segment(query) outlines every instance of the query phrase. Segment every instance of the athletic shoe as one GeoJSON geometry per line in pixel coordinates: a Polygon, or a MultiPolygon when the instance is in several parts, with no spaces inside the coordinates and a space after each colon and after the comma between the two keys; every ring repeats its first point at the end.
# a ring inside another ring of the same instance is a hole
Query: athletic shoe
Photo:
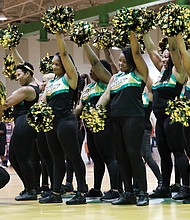
{"type": "Polygon", "coordinates": [[[39,199],[39,203],[43,204],[52,203],[62,203],[63,202],[62,199],[61,195],[56,195],[52,193],[50,193],[52,194],[44,198],[39,199]]]}
{"type": "Polygon", "coordinates": [[[138,197],[137,204],[137,206],[145,206],[149,205],[149,202],[148,193],[146,193],[142,191],[140,191],[138,195],[139,199],[138,197]]]}
{"type": "Polygon", "coordinates": [[[69,182],[65,182],[67,183],[64,185],[62,185],[63,191],[66,192],[73,192],[74,190],[73,184],[69,182]]]}
{"type": "Polygon", "coordinates": [[[80,193],[81,192],[76,192],[76,195],[71,199],[67,201],[66,202],[67,205],[75,205],[86,204],[86,200],[85,196],[80,193]]]}
{"type": "Polygon", "coordinates": [[[170,187],[171,192],[179,192],[181,187],[182,186],[178,183],[174,183],[176,184],[172,184],[170,187]]]}
{"type": "Polygon", "coordinates": [[[17,196],[15,198],[16,201],[24,201],[33,200],[37,200],[37,195],[35,190],[31,190],[27,191],[23,191],[17,196]]]}
{"type": "Polygon", "coordinates": [[[119,198],[120,196],[118,191],[113,191],[112,189],[108,191],[103,194],[100,198],[101,201],[105,200],[109,200],[119,198]]]}
{"type": "Polygon", "coordinates": [[[182,200],[190,198],[190,188],[188,187],[181,187],[180,191],[174,196],[173,195],[172,199],[177,200],[182,200]]]}
{"type": "Polygon", "coordinates": [[[136,197],[134,193],[129,192],[125,192],[121,194],[120,198],[116,199],[117,200],[112,201],[112,205],[123,205],[132,204],[136,204],[136,197]]]}
{"type": "Polygon", "coordinates": [[[157,190],[153,193],[148,196],[151,198],[171,198],[172,195],[169,187],[164,187],[162,186],[161,188],[157,190]]]}
{"type": "Polygon", "coordinates": [[[102,196],[102,192],[100,190],[96,190],[93,188],[91,188],[86,194],[85,192],[85,197],[101,197],[102,196]]]}
{"type": "Polygon", "coordinates": [[[190,198],[189,198],[185,200],[184,199],[183,204],[190,204],[190,198]]]}
{"type": "Polygon", "coordinates": [[[47,197],[51,195],[53,191],[49,189],[50,190],[44,191],[41,193],[41,197],[43,198],[47,197]]]}

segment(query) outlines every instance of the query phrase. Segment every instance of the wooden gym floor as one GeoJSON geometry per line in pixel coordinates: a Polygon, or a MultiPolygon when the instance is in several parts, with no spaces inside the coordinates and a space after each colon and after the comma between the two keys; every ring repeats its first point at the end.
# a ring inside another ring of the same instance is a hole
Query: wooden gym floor
{"type": "MultiPolygon", "coordinates": [[[[97,199],[93,200],[88,199],[86,205],[69,206],[65,204],[65,201],[71,198],[72,195],[63,195],[63,204],[39,204],[38,201],[19,202],[14,200],[14,197],[17,196],[20,191],[23,190],[22,185],[19,179],[12,168],[10,166],[7,170],[11,176],[11,180],[4,188],[0,190],[0,220],[64,220],[72,220],[76,219],[81,220],[146,220],[189,220],[190,216],[190,205],[185,205],[180,201],[175,201],[171,199],[151,199],[149,206],[141,207],[137,207],[136,205],[132,205],[114,206],[109,203],[105,202],[101,202],[97,199]]],[[[151,192],[157,186],[156,180],[149,168],[147,167],[148,187],[148,191],[151,192]]],[[[89,190],[92,186],[93,180],[93,165],[87,165],[87,179],[89,190]]],[[[109,182],[107,173],[106,173],[103,181],[102,190],[103,191],[109,190],[109,182]]],[[[154,148],[154,154],[155,158],[159,161],[158,155],[156,150],[154,148]]],[[[173,173],[171,183],[173,183],[174,177],[173,173]]]]}

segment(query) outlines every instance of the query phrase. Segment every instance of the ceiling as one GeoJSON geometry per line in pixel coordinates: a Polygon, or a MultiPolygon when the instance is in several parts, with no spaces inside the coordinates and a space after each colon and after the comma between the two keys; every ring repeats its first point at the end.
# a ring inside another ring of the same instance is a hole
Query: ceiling
{"type": "Polygon", "coordinates": [[[0,0],[0,11],[4,12],[8,19],[7,21],[0,21],[0,28],[6,27],[8,23],[14,24],[16,25],[20,25],[22,32],[27,33],[32,32],[38,30],[42,28],[41,26],[40,19],[45,10],[47,10],[50,6],[59,5],[71,6],[75,12],[76,20],[87,19],[93,22],[99,22],[100,16],[109,15],[109,18],[115,11],[123,6],[128,7],[133,7],[141,5],[153,8],[154,10],[158,10],[163,4],[167,4],[169,2],[177,2],[174,0],[162,0],[158,1],[148,0],[0,0]],[[33,28],[36,26],[36,29],[33,28]],[[25,29],[27,26],[27,30],[25,29]]]}

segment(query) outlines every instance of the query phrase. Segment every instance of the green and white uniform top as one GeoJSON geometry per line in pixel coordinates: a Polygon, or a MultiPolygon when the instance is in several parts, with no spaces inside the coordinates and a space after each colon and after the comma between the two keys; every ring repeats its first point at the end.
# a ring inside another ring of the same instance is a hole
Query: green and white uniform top
{"type": "Polygon", "coordinates": [[[91,83],[86,86],[83,91],[81,98],[82,104],[85,105],[85,104],[90,102],[90,103],[95,105],[102,94],[103,94],[107,87],[107,84],[103,83],[100,82],[100,81],[96,81],[98,82],[91,83]]]}
{"type": "Polygon", "coordinates": [[[61,117],[66,116],[71,113],[71,111],[73,107],[73,99],[74,91],[69,85],[65,79],[65,78],[63,75],[62,77],[53,79],[48,82],[46,86],[46,96],[48,105],[52,108],[56,117],[61,117]]]}
{"type": "Polygon", "coordinates": [[[111,117],[145,117],[145,116],[142,99],[142,95],[145,85],[144,81],[139,77],[132,71],[133,72],[131,72],[127,74],[123,72],[118,72],[113,80],[111,84],[110,94],[111,96],[110,111],[111,117]]]}

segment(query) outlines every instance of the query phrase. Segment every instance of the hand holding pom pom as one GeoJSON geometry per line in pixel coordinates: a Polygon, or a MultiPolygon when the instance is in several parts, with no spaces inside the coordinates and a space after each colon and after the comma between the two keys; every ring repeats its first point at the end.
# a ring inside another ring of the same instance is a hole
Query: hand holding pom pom
{"type": "Polygon", "coordinates": [[[36,103],[32,106],[27,114],[27,118],[28,124],[32,127],[38,132],[43,131],[43,132],[47,132],[53,129],[53,120],[55,116],[54,116],[52,108],[48,106],[46,102],[40,101],[42,102],[36,103]]]}
{"type": "Polygon", "coordinates": [[[175,100],[169,100],[168,102],[168,106],[165,110],[165,113],[170,116],[171,122],[172,123],[179,122],[185,126],[189,126],[190,114],[190,100],[187,100],[186,97],[181,98],[177,98],[176,96],[175,100]]]}
{"type": "Polygon", "coordinates": [[[13,108],[14,107],[10,107],[6,109],[3,114],[2,121],[5,122],[13,122],[14,121],[13,108]]]}
{"type": "Polygon", "coordinates": [[[2,82],[0,80],[0,105],[4,105],[3,104],[6,98],[6,88],[2,82]]]}
{"type": "Polygon", "coordinates": [[[85,126],[90,129],[91,132],[96,133],[102,130],[104,130],[105,124],[105,119],[107,118],[106,113],[106,109],[104,107],[100,106],[95,107],[90,104],[87,104],[83,109],[83,111],[81,117],[84,121],[85,126]]]}
{"type": "Polygon", "coordinates": [[[62,7],[64,6],[54,6],[46,11],[43,16],[42,15],[41,21],[47,31],[48,32],[54,34],[58,32],[65,33],[69,32],[71,28],[74,23],[74,12],[72,8],[68,6],[62,7]]]}
{"type": "Polygon", "coordinates": [[[108,48],[108,49],[112,47],[111,36],[111,31],[107,30],[109,29],[104,28],[103,29],[97,30],[95,31],[94,35],[95,37],[93,42],[93,46],[97,48],[98,49],[102,49],[100,50],[107,48],[108,48]]]}
{"type": "Polygon", "coordinates": [[[52,64],[52,60],[49,56],[49,54],[46,55],[48,56],[43,57],[40,61],[40,65],[39,69],[40,67],[40,72],[43,74],[52,73],[53,71],[52,64]]]}
{"type": "Polygon", "coordinates": [[[93,33],[93,25],[88,22],[84,21],[81,21],[74,25],[74,26],[71,32],[70,40],[77,44],[78,46],[79,47],[86,43],[88,43],[92,37],[93,33]]]}
{"type": "Polygon", "coordinates": [[[12,47],[16,47],[20,42],[20,40],[23,35],[23,33],[19,33],[19,31],[17,27],[18,26],[8,24],[6,29],[1,30],[0,35],[0,45],[4,47],[6,49],[10,49],[12,47]]]}
{"type": "Polygon", "coordinates": [[[4,66],[3,73],[5,76],[6,77],[10,79],[11,80],[16,80],[16,65],[13,58],[13,55],[10,54],[8,55],[4,58],[3,57],[4,61],[4,66]]]}

